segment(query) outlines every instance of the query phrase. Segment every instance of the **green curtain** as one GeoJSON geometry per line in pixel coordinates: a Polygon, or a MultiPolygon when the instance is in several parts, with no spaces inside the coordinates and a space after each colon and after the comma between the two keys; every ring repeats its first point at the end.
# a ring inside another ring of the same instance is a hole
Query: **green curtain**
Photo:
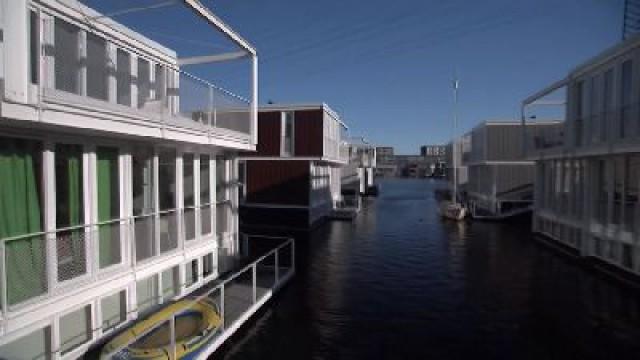
{"type": "MultiPolygon", "coordinates": [[[[84,222],[82,218],[83,213],[82,184],[82,150],[80,146],[74,146],[66,152],[67,184],[68,206],[69,226],[81,225],[84,222]]],[[[73,260],[73,269],[69,269],[75,274],[82,274],[86,272],[84,257],[85,250],[84,241],[84,229],[79,229],[71,231],[71,248],[73,260]]],[[[61,278],[60,273],[57,277],[61,278]]]]}
{"type": "MultiPolygon", "coordinates": [[[[118,167],[118,153],[117,149],[109,148],[98,148],[97,155],[97,174],[98,196],[98,221],[101,222],[110,220],[114,218],[112,210],[118,203],[117,197],[119,196],[117,190],[118,186],[117,181],[118,167]]],[[[101,225],[99,229],[99,261],[100,269],[119,262],[119,253],[117,245],[114,241],[111,225],[101,225]]]]}
{"type": "MultiPolygon", "coordinates": [[[[42,231],[41,220],[41,211],[36,170],[37,163],[33,157],[39,156],[40,148],[38,143],[25,140],[0,138],[0,238],[10,237],[42,231]]],[[[43,236],[39,235],[6,242],[5,250],[8,304],[15,304],[44,293],[47,289],[45,240],[43,236]]]]}

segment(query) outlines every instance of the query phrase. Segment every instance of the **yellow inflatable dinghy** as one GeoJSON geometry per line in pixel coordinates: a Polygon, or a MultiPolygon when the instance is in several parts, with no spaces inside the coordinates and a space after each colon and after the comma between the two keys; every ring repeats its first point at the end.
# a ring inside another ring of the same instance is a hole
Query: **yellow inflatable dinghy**
{"type": "Polygon", "coordinates": [[[177,359],[189,359],[195,356],[203,346],[209,342],[220,330],[222,322],[217,306],[214,302],[207,299],[196,301],[192,299],[182,299],[164,308],[119,334],[104,346],[101,351],[100,359],[130,359],[151,360],[170,359],[171,348],[171,332],[169,320],[171,314],[178,314],[175,319],[176,349],[177,359]]]}

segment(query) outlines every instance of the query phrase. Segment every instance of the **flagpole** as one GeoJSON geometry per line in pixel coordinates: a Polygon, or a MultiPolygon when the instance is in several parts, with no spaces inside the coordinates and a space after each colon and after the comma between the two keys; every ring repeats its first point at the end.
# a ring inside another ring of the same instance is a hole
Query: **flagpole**
{"type": "Polygon", "coordinates": [[[457,204],[457,146],[458,148],[457,141],[457,113],[458,91],[459,83],[457,78],[457,74],[454,74],[453,86],[454,98],[453,121],[453,144],[452,148],[453,168],[453,194],[452,199],[453,203],[457,204]]]}

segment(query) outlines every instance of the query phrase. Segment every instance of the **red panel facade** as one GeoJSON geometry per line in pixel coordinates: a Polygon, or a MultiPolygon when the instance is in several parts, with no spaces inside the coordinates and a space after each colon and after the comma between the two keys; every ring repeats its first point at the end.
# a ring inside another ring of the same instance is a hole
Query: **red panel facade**
{"type": "Polygon", "coordinates": [[[306,156],[321,157],[323,154],[323,116],[324,112],[321,108],[316,110],[303,110],[295,112],[294,139],[295,142],[294,147],[295,156],[306,156]]]}
{"type": "Polygon", "coordinates": [[[247,190],[246,201],[250,203],[256,203],[309,206],[310,174],[310,165],[308,161],[283,160],[250,160],[246,162],[247,180],[247,190]]]}
{"type": "Polygon", "coordinates": [[[253,156],[280,156],[281,126],[281,112],[277,111],[272,112],[259,112],[258,117],[258,136],[257,153],[251,155],[253,156]]]}

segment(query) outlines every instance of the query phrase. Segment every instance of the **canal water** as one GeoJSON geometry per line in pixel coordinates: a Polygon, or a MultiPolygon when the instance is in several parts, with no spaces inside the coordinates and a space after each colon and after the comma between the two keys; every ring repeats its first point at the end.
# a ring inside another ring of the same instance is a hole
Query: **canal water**
{"type": "Polygon", "coordinates": [[[445,222],[437,214],[433,190],[444,185],[436,180],[382,180],[380,197],[366,201],[366,208],[353,223],[331,222],[307,236],[297,236],[297,275],[260,314],[219,351],[216,357],[222,359],[561,359],[640,359],[640,293],[631,286],[618,282],[591,270],[581,262],[534,240],[526,222],[506,224],[480,222],[458,223],[445,222]]]}

